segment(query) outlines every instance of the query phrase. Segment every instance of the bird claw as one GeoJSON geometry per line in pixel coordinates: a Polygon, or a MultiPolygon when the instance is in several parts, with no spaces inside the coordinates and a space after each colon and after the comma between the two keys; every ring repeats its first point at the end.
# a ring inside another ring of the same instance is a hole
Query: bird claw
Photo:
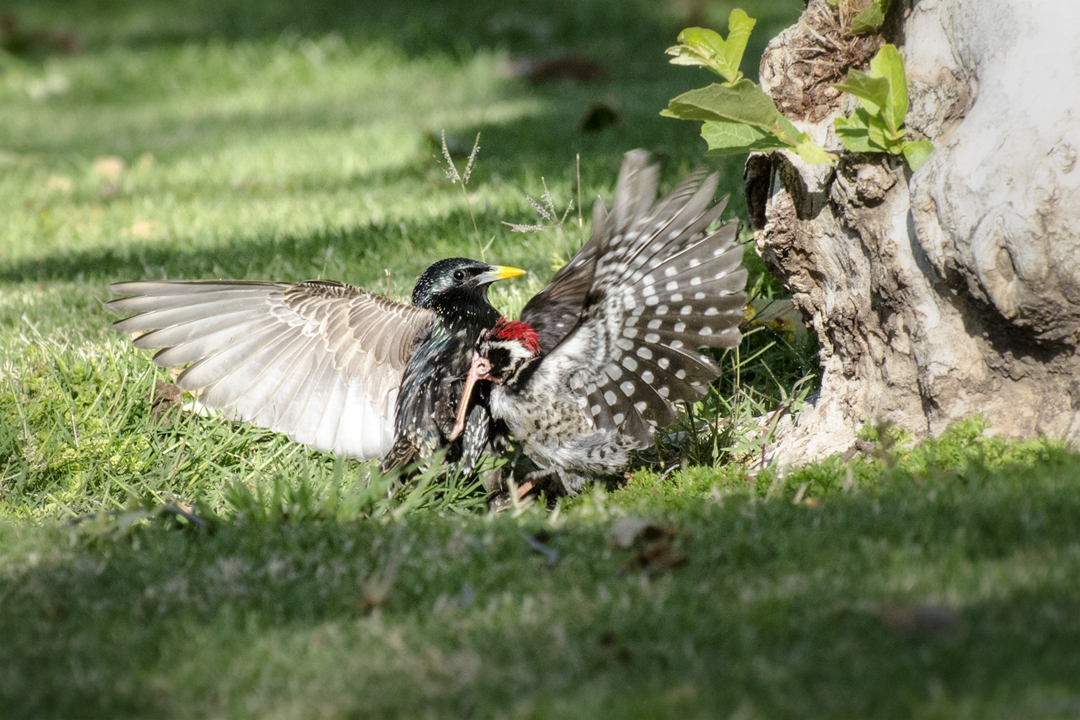
{"type": "Polygon", "coordinates": [[[474,351],[470,367],[460,401],[455,423],[447,439],[452,442],[458,438],[464,430],[470,400],[473,388],[477,380],[487,379],[487,374],[491,369],[491,364],[487,359],[482,357],[474,351]]]}

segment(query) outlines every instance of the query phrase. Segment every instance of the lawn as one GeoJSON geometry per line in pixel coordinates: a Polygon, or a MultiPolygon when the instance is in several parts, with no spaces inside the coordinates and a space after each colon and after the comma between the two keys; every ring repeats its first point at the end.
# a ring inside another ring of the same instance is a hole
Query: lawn
{"type": "MultiPolygon", "coordinates": [[[[709,81],[700,70],[669,66],[663,53],[691,15],[720,29],[734,3],[625,0],[352,3],[233,0],[7,0],[0,13],[17,21],[0,36],[0,371],[0,718],[265,717],[1075,717],[1080,711],[1080,458],[1052,440],[1007,444],[974,418],[922,447],[868,423],[864,451],[789,472],[752,470],[763,439],[744,422],[753,414],[794,408],[813,383],[813,345],[761,329],[721,361],[729,373],[694,414],[713,428],[695,438],[684,468],[670,446],[618,487],[600,487],[550,508],[530,501],[494,515],[470,478],[440,482],[431,473],[391,497],[371,466],[305,450],[270,432],[153,404],[155,383],[172,378],[110,328],[106,284],[140,278],[340,279],[406,299],[419,272],[442,256],[467,255],[528,269],[530,275],[494,287],[494,304],[513,315],[587,237],[592,199],[610,199],[622,152],[644,146],[661,158],[665,189],[702,162],[721,173],[732,216],[744,216],[741,158],[707,159],[695,125],[658,116],[670,97],[709,81]],[[457,156],[480,134],[480,158],[464,195],[440,167],[442,132],[457,156]],[[561,226],[521,236],[503,224],[539,221],[528,197],[539,199],[547,187],[559,212],[575,203],[561,226]],[[530,76],[525,60],[570,59],[530,76]]],[[[744,72],[755,77],[754,57],[803,7],[797,0],[740,2],[758,20],[744,72]]],[[[781,291],[748,253],[754,289],[768,296],[781,291]]]]}

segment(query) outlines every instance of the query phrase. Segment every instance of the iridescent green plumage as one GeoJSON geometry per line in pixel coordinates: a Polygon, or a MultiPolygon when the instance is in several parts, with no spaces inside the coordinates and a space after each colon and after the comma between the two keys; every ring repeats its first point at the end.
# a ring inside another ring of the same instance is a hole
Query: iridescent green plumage
{"type": "MultiPolygon", "coordinates": [[[[381,462],[384,470],[430,455],[446,443],[445,438],[451,431],[469,367],[471,352],[481,332],[494,326],[501,316],[488,300],[485,287],[494,279],[491,266],[461,257],[435,262],[419,280],[413,294],[413,305],[434,311],[435,319],[428,329],[419,335],[401,381],[395,424],[395,444],[381,462]]],[[[487,389],[485,385],[474,399],[472,413],[479,413],[471,422],[484,424],[483,432],[470,434],[472,441],[486,444],[488,419],[484,410],[487,389]]],[[[464,448],[460,441],[448,448],[451,461],[463,456],[472,460],[482,448],[464,448]]]]}

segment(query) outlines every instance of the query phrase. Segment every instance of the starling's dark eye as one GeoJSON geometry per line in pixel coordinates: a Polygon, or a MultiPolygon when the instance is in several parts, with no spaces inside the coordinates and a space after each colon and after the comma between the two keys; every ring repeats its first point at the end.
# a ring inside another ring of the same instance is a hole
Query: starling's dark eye
{"type": "Polygon", "coordinates": [[[453,279],[458,282],[460,282],[464,280],[466,276],[465,270],[458,269],[453,272],[453,279]]]}

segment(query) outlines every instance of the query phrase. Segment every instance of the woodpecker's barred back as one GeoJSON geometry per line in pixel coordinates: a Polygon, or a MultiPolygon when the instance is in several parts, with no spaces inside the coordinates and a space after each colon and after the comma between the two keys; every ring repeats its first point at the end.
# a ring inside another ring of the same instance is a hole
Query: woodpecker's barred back
{"type": "Polygon", "coordinates": [[[586,475],[616,472],[625,467],[633,450],[651,442],[655,429],[675,422],[674,401],[695,402],[721,372],[711,359],[696,352],[697,348],[731,348],[740,343],[746,276],[734,220],[710,232],[706,229],[723,213],[727,200],[712,204],[719,178],[696,173],[655,206],[658,171],[643,151],[633,151],[623,161],[611,214],[598,210],[595,233],[579,254],[522,311],[522,323],[500,323],[480,337],[466,388],[479,379],[491,379],[490,412],[505,421],[524,451],[544,472],[558,474],[567,493],[578,491],[586,475]],[[533,341],[522,326],[535,332],[533,341]]]}

